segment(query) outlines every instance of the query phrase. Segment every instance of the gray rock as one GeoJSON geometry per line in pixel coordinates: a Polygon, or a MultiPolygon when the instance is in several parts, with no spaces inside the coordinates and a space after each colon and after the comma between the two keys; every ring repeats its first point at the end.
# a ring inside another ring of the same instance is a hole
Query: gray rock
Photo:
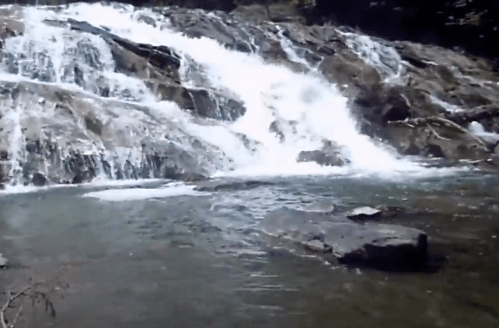
{"type": "Polygon", "coordinates": [[[161,100],[171,100],[178,104],[180,108],[188,110],[201,117],[208,118],[231,121],[235,121],[246,112],[245,106],[239,101],[227,97],[212,91],[204,89],[193,89],[175,85],[171,86],[160,84],[157,88],[157,94],[159,94],[161,100]]]}
{"type": "Polygon", "coordinates": [[[321,241],[316,239],[305,243],[303,244],[305,245],[307,249],[317,252],[325,252],[330,251],[330,247],[329,247],[321,241]]]}
{"type": "Polygon", "coordinates": [[[42,174],[38,172],[34,174],[31,180],[31,183],[36,186],[42,186],[46,185],[48,181],[47,181],[46,177],[42,174]]]}
{"type": "Polygon", "coordinates": [[[7,265],[8,260],[5,258],[4,258],[2,253],[0,253],[0,267],[3,267],[7,265]]]}
{"type": "Polygon", "coordinates": [[[330,141],[324,141],[324,144],[321,150],[307,151],[301,151],[298,155],[297,162],[315,162],[323,166],[341,166],[345,165],[347,161],[343,156],[341,152],[341,148],[336,144],[330,141]]]}
{"type": "Polygon", "coordinates": [[[319,150],[313,151],[301,151],[297,158],[297,162],[315,162],[323,166],[344,166],[344,161],[340,154],[332,153],[327,153],[323,151],[319,150]]]}
{"type": "Polygon", "coordinates": [[[68,91],[56,86],[51,86],[28,82],[0,82],[0,86],[4,91],[0,96],[0,116],[9,111],[16,110],[16,103],[11,99],[15,96],[19,102],[32,104],[23,111],[20,123],[24,138],[14,147],[8,143],[15,132],[10,120],[0,120],[0,162],[0,183],[9,183],[13,157],[17,155],[21,171],[16,173],[18,182],[24,184],[44,185],[51,183],[82,183],[90,181],[100,174],[116,179],[161,178],[191,180],[208,175],[215,170],[231,164],[224,161],[224,157],[219,149],[186,133],[173,122],[163,119],[158,119],[149,108],[113,100],[96,97],[74,91],[68,91]],[[21,154],[13,154],[11,149],[20,148],[21,154]],[[130,121],[130,115],[135,118],[130,121]]]}
{"type": "Polygon", "coordinates": [[[4,41],[7,38],[24,34],[25,26],[23,20],[23,16],[22,8],[18,5],[10,5],[12,6],[0,8],[0,40],[4,41]]]}
{"type": "Polygon", "coordinates": [[[415,268],[424,265],[427,255],[427,238],[424,232],[416,229],[393,225],[370,223],[362,225],[356,223],[343,216],[337,216],[320,214],[295,210],[284,207],[268,213],[259,226],[264,233],[272,236],[291,240],[306,245],[310,248],[321,249],[320,242],[324,244],[324,248],[330,247],[333,255],[342,263],[353,265],[364,265],[381,268],[415,268]]]}
{"type": "Polygon", "coordinates": [[[382,213],[380,210],[366,206],[362,207],[356,208],[349,213],[347,215],[348,218],[354,221],[360,221],[376,219],[380,217],[382,213]]]}
{"type": "Polygon", "coordinates": [[[149,16],[142,14],[138,16],[138,21],[141,21],[145,23],[154,27],[156,27],[156,23],[155,19],[149,16]]]}

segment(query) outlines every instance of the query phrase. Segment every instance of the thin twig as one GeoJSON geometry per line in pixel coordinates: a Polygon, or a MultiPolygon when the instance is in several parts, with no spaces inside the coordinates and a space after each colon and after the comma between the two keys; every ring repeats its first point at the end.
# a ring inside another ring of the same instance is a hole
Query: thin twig
{"type": "Polygon", "coordinates": [[[433,128],[430,124],[427,124],[427,126],[433,133],[437,138],[444,140],[450,140],[452,139],[448,139],[440,136],[433,128]]]}
{"type": "Polygon", "coordinates": [[[12,297],[11,296],[10,302],[11,302],[23,294],[28,290],[32,288],[32,285],[29,285],[19,292],[12,297]]]}
{"type": "Polygon", "coordinates": [[[2,328],[8,328],[5,318],[5,312],[9,305],[11,301],[11,293],[8,289],[6,293],[7,295],[7,300],[6,302],[0,311],[0,322],[2,326],[2,328]]]}
{"type": "Polygon", "coordinates": [[[11,301],[11,293],[9,290],[6,292],[7,296],[7,300],[6,302],[0,311],[1,312],[3,313],[8,307],[11,301]]]}
{"type": "Polygon", "coordinates": [[[14,328],[20,315],[23,308],[23,305],[21,305],[20,308],[16,314],[11,325],[10,324],[10,328],[14,328]]]}
{"type": "Polygon", "coordinates": [[[2,328],[8,328],[7,324],[6,324],[4,316],[4,312],[0,312],[0,321],[2,325],[2,328]]]}
{"type": "Polygon", "coordinates": [[[6,292],[7,296],[7,300],[6,302],[0,310],[0,322],[2,326],[2,328],[13,328],[19,317],[23,307],[21,306],[14,319],[12,323],[13,324],[7,325],[7,324],[5,316],[5,313],[12,301],[13,301],[23,294],[28,290],[32,288],[32,285],[26,287],[22,290],[13,296],[11,296],[11,292],[9,290],[6,292]]]}

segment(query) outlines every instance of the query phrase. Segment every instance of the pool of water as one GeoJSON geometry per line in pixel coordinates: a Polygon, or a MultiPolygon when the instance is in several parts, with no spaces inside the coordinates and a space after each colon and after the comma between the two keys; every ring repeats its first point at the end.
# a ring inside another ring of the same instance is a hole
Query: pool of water
{"type": "Polygon", "coordinates": [[[0,251],[9,261],[9,267],[0,271],[0,287],[16,291],[31,280],[45,282],[47,294],[54,306],[56,317],[52,318],[41,310],[25,306],[24,315],[16,327],[192,327],[494,327],[499,326],[499,176],[480,173],[463,173],[457,176],[398,181],[348,177],[292,177],[267,179],[270,183],[250,189],[201,192],[159,181],[149,184],[130,186],[91,186],[49,189],[12,195],[0,194],[0,251]],[[296,247],[282,246],[259,232],[258,223],[269,211],[283,206],[301,208],[318,201],[330,201],[340,213],[361,206],[384,207],[383,221],[422,229],[428,233],[431,254],[436,264],[435,270],[420,272],[386,272],[370,269],[344,267],[296,247]],[[120,195],[126,189],[127,197],[112,197],[108,195],[120,195]]]}

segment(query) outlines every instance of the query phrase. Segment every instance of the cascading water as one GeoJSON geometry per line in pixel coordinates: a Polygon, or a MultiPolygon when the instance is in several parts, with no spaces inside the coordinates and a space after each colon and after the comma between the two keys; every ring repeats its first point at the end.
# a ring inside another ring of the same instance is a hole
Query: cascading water
{"type": "MultiPolygon", "coordinates": [[[[221,164],[212,166],[208,173],[223,175],[325,174],[332,173],[361,172],[390,175],[396,172],[421,171],[420,167],[414,163],[401,159],[357,131],[355,121],[350,115],[346,99],[313,68],[318,63],[311,63],[280,33],[281,43],[291,60],[307,66],[310,73],[295,73],[285,67],[267,63],[255,53],[244,53],[230,50],[213,40],[205,38],[190,38],[170,28],[167,18],[147,8],[138,13],[132,6],[113,6],[98,4],[74,4],[56,11],[41,7],[29,7],[24,9],[26,28],[24,35],[7,39],[4,47],[3,76],[5,80],[20,80],[52,85],[84,94],[89,104],[112,100],[119,106],[132,106],[136,112],[113,112],[103,103],[101,112],[94,114],[122,134],[111,136],[120,143],[109,147],[104,136],[85,132],[88,143],[87,152],[107,159],[96,167],[110,172],[107,177],[122,178],[124,173],[117,174],[114,165],[120,166],[122,171],[126,171],[125,165],[139,168],[144,160],[140,150],[143,144],[138,138],[147,138],[153,142],[167,133],[171,143],[191,153],[197,152],[191,139],[196,138],[220,150],[221,164]],[[118,36],[138,43],[159,46],[165,45],[175,50],[182,57],[180,73],[183,84],[203,89],[207,84],[213,90],[225,90],[237,96],[246,108],[246,113],[234,122],[217,122],[195,119],[172,102],[158,100],[142,79],[117,72],[115,63],[108,44],[98,36],[82,32],[75,32],[43,21],[73,19],[101,27],[118,36]],[[342,147],[343,156],[351,163],[346,167],[322,167],[314,163],[296,163],[299,151],[316,150],[323,145],[324,140],[334,141],[342,147]],[[280,139],[268,128],[275,122],[280,124],[284,138],[280,139]],[[161,24],[151,26],[138,19],[143,12],[161,24]],[[190,79],[192,73],[201,71],[205,80],[202,84],[190,79]],[[253,146],[249,150],[244,140],[250,141],[253,146]]],[[[396,63],[382,62],[390,70],[388,75],[396,75],[396,63]]],[[[43,113],[32,107],[29,115],[51,115],[53,108],[43,113]]],[[[78,124],[82,126],[88,123],[84,112],[78,124]]],[[[17,142],[12,142],[12,152],[22,146],[17,142]]],[[[149,177],[145,172],[139,177],[149,177]]]]}
{"type": "Polygon", "coordinates": [[[396,80],[402,74],[402,60],[396,50],[380,43],[365,35],[361,35],[350,32],[337,31],[347,37],[347,44],[350,49],[367,63],[375,67],[386,82],[396,80]]]}

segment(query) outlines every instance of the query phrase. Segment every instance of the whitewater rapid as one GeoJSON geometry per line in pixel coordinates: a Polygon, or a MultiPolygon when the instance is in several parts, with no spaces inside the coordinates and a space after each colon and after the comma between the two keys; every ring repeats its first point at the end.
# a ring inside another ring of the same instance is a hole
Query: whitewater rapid
{"type": "MultiPolygon", "coordinates": [[[[64,20],[69,18],[105,28],[123,38],[139,43],[168,46],[183,57],[181,72],[187,72],[192,59],[201,67],[213,87],[228,90],[239,97],[247,109],[245,115],[234,122],[211,122],[207,124],[197,124],[190,115],[171,102],[157,100],[141,80],[114,72],[115,65],[108,45],[97,36],[88,34],[86,40],[99,49],[100,57],[96,59],[111,88],[110,97],[125,101],[137,102],[150,108],[157,114],[179,124],[185,131],[221,149],[233,162],[231,169],[218,172],[214,176],[257,176],[323,174],[334,174],[375,175],[385,177],[400,175],[420,175],[435,174],[436,170],[425,168],[414,162],[396,155],[394,151],[373,141],[368,137],[359,133],[354,120],[347,105],[347,98],[341,95],[336,86],[329,83],[312,68],[309,73],[296,73],[285,67],[267,63],[257,55],[230,50],[213,40],[206,38],[190,38],[169,28],[168,19],[149,9],[138,10],[131,6],[78,3],[70,5],[64,9],[56,12],[45,7],[28,7],[24,9],[26,28],[24,36],[6,40],[6,49],[11,52],[23,53],[27,40],[37,47],[43,47],[53,60],[56,76],[55,83],[69,89],[75,89],[92,93],[98,83],[98,75],[89,67],[83,67],[85,76],[95,76],[95,83],[84,88],[67,82],[74,80],[73,73],[63,69],[68,58],[61,49],[71,47],[76,41],[69,37],[66,30],[45,24],[44,20],[64,20]],[[313,163],[296,163],[298,152],[305,150],[315,150],[321,148],[323,140],[333,140],[343,147],[345,157],[350,160],[349,166],[341,167],[323,167],[313,163]],[[298,121],[294,129],[284,127],[285,141],[281,142],[268,128],[274,121],[281,122],[298,121]],[[245,148],[238,134],[244,134],[258,146],[254,152],[245,148]],[[141,14],[153,17],[159,24],[155,27],[138,20],[141,14]],[[123,89],[130,93],[129,100],[124,94],[123,89]]],[[[297,60],[303,63],[288,41],[286,52],[295,54],[297,60]]],[[[185,73],[183,85],[191,83],[185,73]]],[[[12,75],[3,71],[2,76],[9,75],[8,79],[13,79],[12,75]]],[[[20,72],[15,78],[26,79],[20,72]]]]}

